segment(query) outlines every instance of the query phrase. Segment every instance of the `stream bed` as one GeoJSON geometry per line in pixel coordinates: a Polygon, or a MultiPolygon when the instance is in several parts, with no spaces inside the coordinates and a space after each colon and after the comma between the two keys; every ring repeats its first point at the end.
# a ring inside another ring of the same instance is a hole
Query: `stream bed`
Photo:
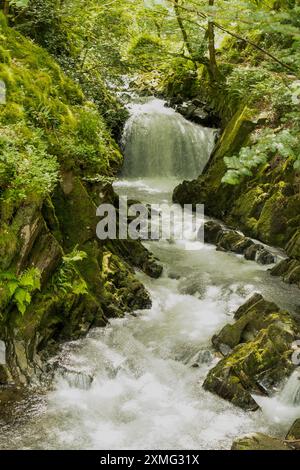
{"type": "MultiPolygon", "coordinates": [[[[86,338],[65,344],[56,360],[64,368],[75,371],[74,375],[58,373],[53,386],[43,395],[20,405],[19,426],[8,424],[1,429],[0,448],[23,449],[229,449],[234,438],[250,432],[263,432],[275,435],[283,435],[293,421],[300,416],[300,406],[281,400],[280,390],[277,397],[264,399],[261,410],[247,413],[203,389],[202,384],[209,370],[219,359],[211,346],[211,338],[227,323],[231,321],[235,310],[255,292],[259,292],[282,307],[297,312],[299,308],[299,295],[296,289],[271,276],[265,267],[235,254],[217,251],[214,246],[190,239],[171,242],[167,240],[151,241],[144,243],[164,265],[162,278],[151,279],[138,271],[138,276],[150,292],[153,304],[150,310],[138,311],[121,319],[112,320],[109,327],[93,329],[86,338]]],[[[125,130],[125,156],[127,144],[128,162],[123,175],[115,184],[116,193],[144,203],[170,203],[173,189],[184,177],[201,170],[209,157],[213,144],[213,132],[187,122],[173,111],[168,111],[158,99],[149,107],[148,103],[133,112],[131,121],[125,130]],[[156,156],[152,163],[136,168],[135,162],[144,143],[147,147],[146,159],[156,156]],[[151,113],[155,115],[153,132],[161,132],[164,137],[160,146],[153,138],[151,128],[151,113]],[[195,152],[192,164],[179,166],[180,155],[195,152]],[[163,154],[168,156],[160,172],[158,155],[165,148],[170,149],[163,154]],[[172,139],[172,132],[176,137],[171,149],[165,139],[172,139]],[[189,143],[179,146],[180,139],[189,139],[189,143]],[[145,168],[145,175],[135,176],[145,168]],[[202,159],[197,160],[197,148],[202,159]],[[199,152],[199,138],[203,144],[199,152]],[[157,114],[164,115],[161,121],[157,114]],[[194,136],[191,146],[191,132],[194,136]],[[139,132],[144,132],[142,140],[139,132]]]]}

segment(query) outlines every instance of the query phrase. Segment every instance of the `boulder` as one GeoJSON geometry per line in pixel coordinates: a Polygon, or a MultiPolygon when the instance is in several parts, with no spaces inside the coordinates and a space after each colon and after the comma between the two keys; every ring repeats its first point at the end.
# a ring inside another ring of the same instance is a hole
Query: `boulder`
{"type": "Polygon", "coordinates": [[[223,231],[223,233],[219,236],[217,244],[217,249],[223,251],[234,251],[234,247],[239,244],[244,240],[244,236],[237,232],[232,230],[226,230],[228,231],[223,231]]]}
{"type": "Polygon", "coordinates": [[[273,437],[260,433],[253,433],[237,439],[233,442],[231,450],[240,450],[238,451],[244,450],[248,451],[259,450],[271,450],[275,451],[288,450],[293,450],[293,447],[287,443],[282,439],[277,438],[273,437]]]}
{"type": "Polygon", "coordinates": [[[288,312],[280,310],[274,303],[264,300],[260,294],[256,294],[237,310],[234,316],[235,323],[226,325],[219,334],[214,336],[212,340],[214,347],[224,356],[208,374],[203,385],[205,389],[210,391],[246,410],[254,410],[258,407],[252,397],[252,393],[269,395],[276,389],[283,379],[288,377],[295,367],[291,361],[292,349],[292,343],[299,337],[300,331],[295,321],[288,312]]]}
{"type": "Polygon", "coordinates": [[[213,221],[209,221],[205,223],[204,228],[204,241],[207,243],[216,244],[218,241],[219,236],[222,234],[223,230],[222,226],[218,223],[213,221]]]}
{"type": "Polygon", "coordinates": [[[299,440],[300,442],[300,419],[297,419],[293,424],[286,437],[286,440],[289,440],[294,441],[299,440]]]}
{"type": "Polygon", "coordinates": [[[294,284],[300,287],[300,261],[292,258],[288,258],[283,260],[273,267],[270,272],[272,276],[281,276],[285,282],[290,284],[294,284]]]}
{"type": "Polygon", "coordinates": [[[259,250],[257,254],[256,260],[259,264],[266,265],[273,264],[276,262],[276,258],[271,252],[266,249],[261,249],[263,250],[259,250]]]}
{"type": "Polygon", "coordinates": [[[257,244],[253,243],[255,244],[249,246],[244,253],[245,259],[255,261],[257,256],[258,252],[263,250],[264,249],[263,245],[257,244]]]}

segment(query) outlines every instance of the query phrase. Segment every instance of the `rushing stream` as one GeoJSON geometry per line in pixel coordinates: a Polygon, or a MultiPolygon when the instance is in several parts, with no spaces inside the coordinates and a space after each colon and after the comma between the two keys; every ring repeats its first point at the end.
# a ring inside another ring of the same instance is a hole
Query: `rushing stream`
{"type": "MultiPolygon", "coordinates": [[[[86,338],[65,345],[58,359],[61,365],[75,373],[58,373],[53,389],[27,409],[27,415],[17,428],[7,425],[1,438],[2,448],[93,449],[229,449],[233,439],[248,432],[259,431],[275,434],[284,432],[294,419],[300,416],[299,377],[292,377],[283,391],[279,391],[276,397],[262,399],[262,411],[247,413],[202,389],[202,384],[208,370],[218,361],[211,346],[211,337],[225,324],[231,321],[232,314],[253,292],[261,292],[266,298],[294,311],[298,308],[296,290],[269,275],[266,268],[231,253],[218,252],[212,245],[191,245],[200,243],[190,239],[186,242],[150,241],[145,244],[164,264],[164,273],[160,279],[154,280],[138,272],[151,294],[153,302],[152,310],[137,312],[122,319],[115,319],[106,329],[94,329],[86,338]]],[[[117,193],[148,203],[170,202],[173,187],[185,176],[197,175],[207,161],[214,142],[214,131],[189,123],[173,111],[166,109],[161,101],[153,100],[144,104],[131,106],[132,115],[127,124],[124,136],[125,154],[127,158],[123,178],[115,183],[117,193]]]]}

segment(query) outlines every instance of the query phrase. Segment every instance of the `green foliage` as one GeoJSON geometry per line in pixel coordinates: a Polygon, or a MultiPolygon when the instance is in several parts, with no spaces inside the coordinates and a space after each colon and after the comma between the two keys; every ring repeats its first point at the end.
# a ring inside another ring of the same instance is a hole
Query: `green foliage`
{"type": "Polygon", "coordinates": [[[40,130],[29,129],[20,123],[15,125],[0,127],[0,198],[17,202],[25,199],[30,195],[45,195],[51,193],[58,180],[58,173],[59,167],[56,158],[47,153],[47,147],[40,130]]]}
{"type": "Polygon", "coordinates": [[[59,269],[52,279],[52,284],[55,292],[67,293],[71,292],[77,295],[83,294],[87,294],[87,284],[79,274],[77,269],[76,264],[86,258],[87,258],[87,254],[83,251],[79,251],[76,246],[72,251],[72,252],[64,256],[62,263],[59,269]]]}
{"type": "Polygon", "coordinates": [[[128,48],[128,60],[130,63],[131,67],[135,67],[141,70],[153,70],[153,63],[157,64],[165,61],[167,52],[161,39],[150,34],[144,33],[144,34],[134,37],[128,48]]]}
{"type": "Polygon", "coordinates": [[[276,133],[269,129],[264,129],[257,137],[257,142],[251,146],[242,148],[238,155],[223,158],[228,169],[228,170],[222,180],[225,183],[233,185],[239,184],[242,178],[253,175],[253,170],[260,165],[266,164],[271,157],[277,156],[283,159],[291,158],[295,161],[294,165],[298,170],[300,167],[300,161],[298,158],[300,154],[300,142],[296,135],[292,133],[287,128],[276,133]]]}
{"type": "Polygon", "coordinates": [[[111,165],[116,168],[121,160],[120,155],[110,136],[103,119],[100,115],[95,104],[85,101],[83,94],[79,87],[63,74],[61,70],[49,54],[4,25],[0,37],[0,51],[5,58],[4,63],[0,63],[0,78],[6,85],[6,104],[0,104],[0,199],[5,200],[13,200],[16,204],[33,195],[44,197],[52,191],[59,178],[59,168],[72,168],[76,171],[86,171],[88,175],[96,172],[111,173],[111,165]]]}
{"type": "Polygon", "coordinates": [[[29,1],[30,0],[12,0],[9,2],[13,5],[14,5],[19,8],[24,8],[28,5],[29,1]]]}
{"type": "Polygon", "coordinates": [[[0,290],[3,289],[5,298],[7,303],[10,302],[16,305],[19,312],[23,315],[30,304],[32,299],[32,293],[35,291],[40,289],[40,271],[36,268],[31,268],[19,275],[9,272],[0,272],[0,290]]]}

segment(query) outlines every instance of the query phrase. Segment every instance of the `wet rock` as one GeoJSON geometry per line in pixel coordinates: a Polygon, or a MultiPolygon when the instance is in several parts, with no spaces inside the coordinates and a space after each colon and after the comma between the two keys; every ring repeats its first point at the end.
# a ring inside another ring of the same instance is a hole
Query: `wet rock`
{"type": "Polygon", "coordinates": [[[207,243],[216,244],[220,235],[221,235],[223,230],[221,225],[218,223],[213,221],[209,221],[205,223],[204,228],[204,241],[207,243]]]}
{"type": "Polygon", "coordinates": [[[253,410],[258,407],[252,397],[253,393],[271,394],[284,378],[288,377],[295,367],[291,360],[292,344],[299,336],[300,332],[299,327],[288,312],[280,310],[274,303],[264,300],[260,294],[256,294],[235,312],[235,323],[226,325],[219,334],[214,336],[212,340],[214,347],[225,356],[209,373],[204,383],[204,388],[230,401],[234,404],[246,410],[253,410]]]}
{"type": "Polygon", "coordinates": [[[290,284],[294,284],[300,287],[300,261],[292,258],[288,258],[283,260],[271,269],[270,273],[274,276],[281,276],[285,282],[290,284]]]}
{"type": "Polygon", "coordinates": [[[235,231],[231,230],[227,230],[222,233],[223,234],[219,236],[217,244],[217,248],[218,250],[227,251],[234,251],[234,247],[238,244],[239,244],[244,240],[244,236],[235,231]]]}
{"type": "Polygon", "coordinates": [[[295,258],[300,260],[300,229],[296,231],[296,232],[291,239],[287,244],[285,248],[285,249],[287,253],[291,258],[295,258]]]}
{"type": "Polygon", "coordinates": [[[193,356],[191,360],[189,361],[189,365],[194,368],[199,367],[204,364],[210,364],[213,360],[213,354],[208,350],[201,350],[193,356]]]}
{"type": "Polygon", "coordinates": [[[4,385],[9,385],[7,384],[13,383],[13,380],[10,372],[7,366],[3,364],[0,364],[0,387],[4,385]]]}
{"type": "Polygon", "coordinates": [[[287,443],[282,439],[271,437],[267,435],[260,433],[253,433],[240,438],[236,439],[233,443],[231,450],[244,450],[248,451],[257,450],[271,450],[275,451],[288,450],[293,450],[293,447],[287,443]]]}
{"type": "Polygon", "coordinates": [[[94,378],[92,374],[81,371],[73,370],[67,367],[61,366],[59,368],[59,373],[68,383],[70,387],[84,390],[88,390],[91,386],[93,382],[94,378]]]}
{"type": "Polygon", "coordinates": [[[254,241],[237,231],[224,228],[218,223],[213,221],[205,222],[204,233],[204,242],[216,244],[218,251],[231,251],[237,254],[243,254],[247,260],[254,260],[263,265],[272,264],[276,262],[276,257],[262,245],[254,241]]]}
{"type": "Polygon", "coordinates": [[[244,254],[247,249],[255,244],[252,240],[246,237],[244,237],[239,241],[232,247],[232,251],[236,253],[237,254],[244,254]]]}
{"type": "Polygon", "coordinates": [[[254,244],[248,247],[244,253],[245,259],[255,261],[257,256],[258,252],[262,251],[264,248],[262,245],[258,244],[254,244]]]}
{"type": "Polygon", "coordinates": [[[287,441],[288,440],[296,441],[294,440],[300,440],[300,419],[297,419],[293,424],[286,437],[287,441]]]}
{"type": "Polygon", "coordinates": [[[181,275],[175,272],[169,272],[168,274],[168,278],[175,280],[179,280],[181,277],[181,275]]]}
{"type": "Polygon", "coordinates": [[[263,250],[259,250],[257,254],[256,260],[259,264],[266,265],[273,264],[276,262],[276,258],[271,252],[266,249],[261,249],[263,250]]]}
{"type": "Polygon", "coordinates": [[[194,99],[192,100],[183,102],[178,104],[178,100],[172,101],[172,105],[175,106],[175,110],[184,116],[185,118],[190,120],[205,127],[209,127],[218,128],[221,126],[221,121],[219,117],[212,108],[205,103],[198,99],[194,99]]]}

